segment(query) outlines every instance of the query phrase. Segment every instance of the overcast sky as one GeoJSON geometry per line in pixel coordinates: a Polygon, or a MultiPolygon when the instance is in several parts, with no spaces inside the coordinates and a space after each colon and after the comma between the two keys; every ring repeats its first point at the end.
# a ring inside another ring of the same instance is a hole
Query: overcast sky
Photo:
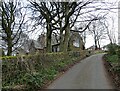
{"type": "MultiPolygon", "coordinates": [[[[111,19],[108,19],[108,20],[110,24],[109,29],[112,29],[113,33],[114,34],[115,33],[116,42],[118,43],[118,11],[119,10],[115,9],[111,11],[115,11],[113,12],[109,12],[108,18],[109,17],[113,17],[114,21],[114,26],[113,30],[112,28],[113,24],[111,19]]],[[[93,45],[94,45],[94,41],[92,36],[91,35],[89,36],[88,37],[86,41],[86,45],[85,45],[87,48],[93,45]]],[[[110,43],[109,39],[108,38],[101,41],[101,46],[103,46],[110,43]]],[[[112,2],[117,2],[115,6],[113,7],[117,7],[118,5],[119,0],[107,0],[105,1],[112,2]]],[[[112,8],[112,7],[111,6],[111,8],[112,8]]]]}

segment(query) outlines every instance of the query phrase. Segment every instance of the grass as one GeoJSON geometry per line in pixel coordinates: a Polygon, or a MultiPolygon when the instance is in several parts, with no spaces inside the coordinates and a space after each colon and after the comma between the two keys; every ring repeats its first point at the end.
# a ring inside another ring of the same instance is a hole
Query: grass
{"type": "Polygon", "coordinates": [[[109,64],[110,62],[109,68],[108,66],[108,71],[109,71],[113,80],[115,84],[117,90],[118,89],[119,91],[120,87],[120,59],[117,57],[120,57],[116,54],[113,55],[107,54],[105,58],[105,61],[106,59],[109,64]]]}
{"type": "Polygon", "coordinates": [[[110,63],[112,67],[111,66],[111,70],[114,70],[112,71],[116,73],[114,74],[120,74],[120,60],[117,54],[112,55],[108,55],[107,53],[106,58],[106,60],[110,63]]]}
{"type": "Polygon", "coordinates": [[[107,55],[107,59],[111,64],[114,63],[118,63],[119,62],[118,55],[107,55]]]}

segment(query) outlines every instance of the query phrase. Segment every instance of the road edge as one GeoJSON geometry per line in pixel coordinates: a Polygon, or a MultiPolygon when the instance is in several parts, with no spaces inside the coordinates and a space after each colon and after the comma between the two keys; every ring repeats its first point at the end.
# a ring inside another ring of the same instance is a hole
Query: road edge
{"type": "Polygon", "coordinates": [[[114,74],[111,69],[110,71],[111,66],[112,67],[110,63],[106,61],[105,56],[107,54],[103,55],[102,60],[103,58],[102,62],[103,61],[104,68],[108,78],[110,85],[114,87],[112,88],[115,88],[115,91],[120,91],[120,90],[116,85],[116,79],[115,81],[114,77],[113,73],[114,74]]]}

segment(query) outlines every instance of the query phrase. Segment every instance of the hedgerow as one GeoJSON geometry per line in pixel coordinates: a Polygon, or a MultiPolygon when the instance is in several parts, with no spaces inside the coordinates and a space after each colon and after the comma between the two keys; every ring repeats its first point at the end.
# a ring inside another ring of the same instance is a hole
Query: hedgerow
{"type": "Polygon", "coordinates": [[[63,52],[57,53],[46,53],[42,54],[28,55],[12,57],[2,57],[2,83],[3,89],[9,88],[16,89],[20,89],[21,86],[25,88],[34,89],[42,88],[43,85],[47,83],[46,82],[53,80],[57,73],[64,71],[68,66],[74,63],[80,59],[84,57],[85,57],[87,52],[82,52],[77,51],[79,52],[71,52],[61,53],[63,52]]]}

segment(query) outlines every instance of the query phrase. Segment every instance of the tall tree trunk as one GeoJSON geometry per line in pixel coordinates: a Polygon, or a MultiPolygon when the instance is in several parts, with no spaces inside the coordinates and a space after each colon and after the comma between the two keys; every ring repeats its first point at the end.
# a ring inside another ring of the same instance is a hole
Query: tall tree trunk
{"type": "Polygon", "coordinates": [[[98,46],[100,50],[100,41],[98,39],[98,46]]]}
{"type": "Polygon", "coordinates": [[[60,52],[63,52],[63,44],[64,40],[63,31],[60,31],[60,52]]]}
{"type": "Polygon", "coordinates": [[[47,35],[46,42],[47,40],[46,49],[47,52],[52,52],[51,37],[51,33],[52,35],[51,28],[51,27],[49,23],[47,25],[47,35]]]}
{"type": "Polygon", "coordinates": [[[8,49],[7,56],[11,56],[12,54],[12,40],[10,35],[9,34],[7,41],[8,44],[7,51],[8,49]]]}
{"type": "Polygon", "coordinates": [[[94,38],[95,46],[95,50],[97,50],[98,49],[97,44],[97,38],[95,34],[95,31],[94,33],[94,38]]]}
{"type": "Polygon", "coordinates": [[[68,48],[69,41],[70,35],[70,26],[69,23],[65,30],[65,35],[63,35],[63,31],[60,31],[60,51],[63,52],[67,52],[68,48]]]}
{"type": "MultiPolygon", "coordinates": [[[[67,27],[66,25],[65,30],[64,41],[61,41],[61,46],[60,44],[61,48],[61,51],[66,52],[67,52],[68,48],[69,41],[70,35],[70,25],[68,19],[69,15],[68,17],[69,10],[68,3],[64,3],[65,5],[65,12],[66,10],[65,15],[65,24],[67,24],[67,27]]],[[[61,35],[63,31],[64,30],[62,30],[61,35]]],[[[61,40],[63,40],[62,37],[61,40]]]]}
{"type": "Polygon", "coordinates": [[[95,38],[95,49],[96,51],[98,47],[97,46],[97,40],[95,38]]]}
{"type": "Polygon", "coordinates": [[[65,34],[63,46],[63,52],[67,52],[68,48],[68,44],[70,36],[70,26],[69,23],[65,30],[65,34]]]}

